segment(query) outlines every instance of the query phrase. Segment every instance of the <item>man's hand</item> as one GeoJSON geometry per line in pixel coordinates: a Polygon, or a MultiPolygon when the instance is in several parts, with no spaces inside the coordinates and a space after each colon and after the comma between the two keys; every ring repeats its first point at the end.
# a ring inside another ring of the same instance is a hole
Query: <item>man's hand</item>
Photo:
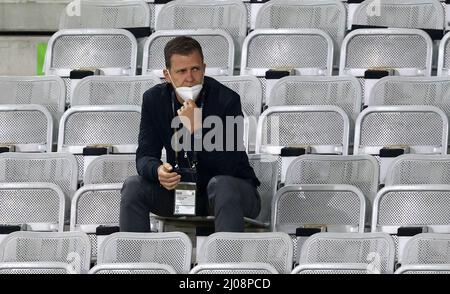
{"type": "Polygon", "coordinates": [[[180,182],[181,176],[174,172],[171,172],[173,168],[172,167],[169,163],[165,163],[161,165],[160,165],[157,170],[158,175],[158,179],[161,185],[168,190],[173,190],[178,184],[180,182]]]}
{"type": "Polygon", "coordinates": [[[197,107],[196,103],[192,100],[188,100],[183,103],[183,105],[177,112],[185,128],[189,129],[188,130],[191,134],[201,128],[202,124],[202,122],[201,109],[197,107]]]}

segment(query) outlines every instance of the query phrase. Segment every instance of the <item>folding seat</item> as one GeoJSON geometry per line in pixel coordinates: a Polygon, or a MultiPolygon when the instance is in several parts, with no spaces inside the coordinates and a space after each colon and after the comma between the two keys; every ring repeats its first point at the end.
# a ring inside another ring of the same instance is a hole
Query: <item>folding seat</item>
{"type": "Polygon", "coordinates": [[[69,102],[76,84],[82,78],[89,75],[119,75],[132,76],[136,74],[137,51],[137,42],[134,36],[128,31],[121,29],[68,29],[59,31],[52,36],[48,43],[44,67],[46,75],[56,75],[62,77],[66,85],[66,102],[69,102]]]}
{"type": "MultiPolygon", "coordinates": [[[[33,105],[37,105],[34,113],[28,113],[30,119],[43,120],[47,113],[39,114],[40,108],[39,106],[43,106],[50,113],[53,120],[53,125],[57,126],[64,111],[65,103],[65,88],[63,80],[56,76],[0,76],[0,106],[9,104],[11,106],[14,104],[33,105]]],[[[5,113],[6,116],[11,115],[14,119],[18,119],[23,114],[5,113]]],[[[54,142],[56,142],[56,131],[54,137],[54,142]]],[[[9,118],[5,117],[6,121],[9,118]]],[[[21,131],[26,131],[26,129],[21,131]]]]}
{"type": "Polygon", "coordinates": [[[244,39],[247,34],[247,10],[244,4],[241,0],[175,0],[169,2],[162,7],[157,15],[155,27],[156,31],[165,30],[185,30],[214,29],[226,31],[232,37],[234,45],[236,49],[235,54],[236,67],[239,67],[240,53],[244,39]]]}
{"type": "Polygon", "coordinates": [[[111,28],[140,28],[147,27],[149,31],[154,17],[151,13],[150,8],[146,2],[142,0],[82,0],[80,4],[80,9],[78,14],[70,15],[67,14],[67,10],[70,9],[70,4],[66,9],[61,12],[59,27],[59,29],[85,29],[102,28],[106,29],[111,28]]]}
{"type": "Polygon", "coordinates": [[[244,138],[248,139],[247,149],[249,153],[254,152],[256,136],[256,130],[258,119],[261,113],[262,107],[262,88],[261,84],[257,78],[253,76],[216,76],[214,78],[240,95],[243,114],[248,118],[248,122],[247,135],[244,130],[244,138]]]}
{"type": "Polygon", "coordinates": [[[272,28],[277,29],[290,28],[303,28],[301,29],[315,28],[320,29],[330,35],[334,42],[335,48],[335,62],[338,66],[339,50],[346,31],[347,21],[347,11],[345,6],[341,0],[273,0],[263,4],[256,16],[255,29],[267,29],[272,28]]]}
{"type": "Polygon", "coordinates": [[[62,232],[64,227],[64,211],[66,202],[65,195],[59,187],[51,183],[1,183],[0,188],[0,240],[2,240],[8,233],[21,230],[26,231],[57,231],[62,232]]]}
{"type": "Polygon", "coordinates": [[[242,109],[244,115],[251,116],[258,118],[261,112],[262,104],[262,88],[260,83],[256,77],[252,76],[217,76],[213,78],[234,91],[239,94],[241,99],[242,109]]]}
{"type": "Polygon", "coordinates": [[[161,78],[164,78],[163,71],[166,67],[164,53],[164,48],[168,42],[178,36],[189,36],[195,39],[200,43],[204,57],[204,61],[207,66],[205,74],[209,76],[233,75],[234,54],[235,48],[232,37],[226,31],[214,29],[200,29],[196,30],[167,30],[157,31],[150,36],[146,42],[144,48],[144,52],[142,74],[145,75],[152,73],[161,78]]]}
{"type": "Polygon", "coordinates": [[[152,87],[160,83],[160,79],[157,77],[150,74],[145,76],[92,76],[82,79],[75,87],[71,103],[72,106],[89,105],[135,105],[139,106],[142,104],[143,94],[152,87]]]}
{"type": "Polygon", "coordinates": [[[335,106],[275,106],[269,108],[263,112],[259,120],[257,134],[256,153],[266,153],[279,154],[283,147],[301,145],[309,145],[312,153],[348,154],[348,142],[349,120],[345,112],[341,109],[335,106]]]}
{"type": "MultiPolygon", "coordinates": [[[[87,168],[83,178],[83,184],[87,185],[94,184],[119,183],[123,183],[129,176],[133,176],[138,174],[136,168],[136,157],[133,153],[128,155],[103,155],[99,156],[92,161],[87,168]]],[[[161,161],[166,162],[166,157],[163,151],[161,161]]]]}
{"type": "Polygon", "coordinates": [[[290,272],[292,268],[292,243],[289,236],[283,233],[228,233],[223,232],[211,234],[204,242],[200,254],[197,259],[198,264],[190,273],[200,273],[201,270],[207,270],[207,273],[273,273],[273,268],[279,273],[285,274],[290,272]],[[214,264],[208,268],[208,264],[214,264]]]}
{"type": "Polygon", "coordinates": [[[50,112],[43,106],[35,104],[0,104],[0,125],[2,126],[0,130],[0,152],[52,152],[53,120],[50,112]]]}
{"type": "Polygon", "coordinates": [[[99,155],[108,154],[134,154],[137,148],[140,118],[140,107],[135,105],[116,105],[112,106],[79,106],[73,107],[66,111],[61,120],[58,138],[58,152],[68,152],[74,154],[77,158],[79,169],[79,179],[81,180],[84,172],[92,159],[99,155]]]}
{"type": "Polygon", "coordinates": [[[447,117],[450,117],[450,101],[449,97],[450,93],[450,77],[396,77],[392,76],[380,79],[374,86],[371,91],[369,99],[366,103],[370,106],[385,105],[417,105],[429,105],[438,107],[446,113],[447,117]]]}
{"type": "Polygon", "coordinates": [[[356,78],[349,76],[344,76],[340,77],[336,76],[325,77],[319,76],[315,77],[297,76],[290,76],[279,79],[273,87],[269,98],[267,101],[267,107],[275,106],[292,105],[305,105],[309,106],[318,105],[334,105],[339,107],[344,110],[352,122],[352,127],[361,110],[362,104],[362,93],[360,84],[356,78]]]}
{"type": "Polygon", "coordinates": [[[4,76],[0,78],[0,104],[37,104],[45,107],[51,114],[53,118],[53,125],[58,126],[60,117],[64,114],[66,89],[63,80],[57,76],[4,76]]]}
{"type": "Polygon", "coordinates": [[[366,0],[362,2],[352,15],[352,28],[406,28],[421,29],[428,33],[433,40],[433,69],[436,69],[439,44],[445,32],[445,10],[443,5],[437,0],[392,0],[382,1],[374,5],[373,1],[366,0]]]}
{"type": "Polygon", "coordinates": [[[112,234],[105,239],[101,246],[98,254],[97,265],[89,273],[96,274],[179,274],[188,274],[191,264],[192,243],[186,234],[180,232],[158,233],[130,233],[122,232],[112,234]]]}
{"type": "MultiPolygon", "coordinates": [[[[0,183],[41,183],[45,186],[49,184],[53,184],[57,186],[59,190],[63,193],[63,205],[65,201],[65,208],[62,212],[68,219],[69,215],[70,201],[77,188],[78,178],[78,168],[76,160],[72,154],[66,153],[39,153],[33,154],[8,152],[0,154],[0,183]]],[[[39,203],[39,197],[36,197],[36,202],[39,203]]]]}
{"type": "Polygon", "coordinates": [[[372,90],[367,104],[370,106],[383,105],[430,105],[438,107],[450,117],[450,99],[448,98],[450,94],[450,77],[396,77],[392,76],[380,79],[374,86],[372,90]]]}
{"type": "Polygon", "coordinates": [[[380,233],[317,233],[307,239],[302,248],[298,266],[293,270],[292,274],[384,274],[393,273],[394,268],[395,248],[394,241],[388,234],[380,233]]]}
{"type": "Polygon", "coordinates": [[[422,233],[415,236],[409,240],[405,247],[404,256],[401,267],[396,270],[395,274],[450,274],[450,256],[449,252],[450,240],[450,234],[444,234],[422,233]]]}
{"type": "Polygon", "coordinates": [[[448,220],[450,216],[450,185],[399,185],[397,186],[387,186],[379,191],[374,202],[372,221],[372,232],[383,232],[388,233],[394,236],[398,250],[398,261],[403,264],[405,243],[413,236],[419,233],[427,232],[440,233],[450,233],[450,226],[448,220]]]}
{"type": "Polygon", "coordinates": [[[88,234],[92,248],[92,259],[96,260],[98,249],[102,243],[106,236],[119,231],[119,224],[120,204],[122,183],[115,183],[113,184],[98,184],[86,185],[80,188],[75,194],[71,202],[70,231],[75,232],[83,232],[88,234]]]}
{"type": "Polygon", "coordinates": [[[294,247],[294,256],[296,257],[305,239],[315,233],[323,231],[334,232],[364,232],[364,227],[366,215],[366,201],[364,196],[360,190],[353,186],[347,185],[287,185],[277,191],[272,203],[272,230],[278,232],[284,232],[291,236],[294,247]]]}
{"type": "Polygon", "coordinates": [[[123,183],[127,177],[137,175],[135,155],[103,155],[94,159],[86,170],[83,180],[84,185],[96,184],[115,183],[123,183]]]}
{"type": "Polygon", "coordinates": [[[284,182],[285,171],[289,163],[297,156],[308,153],[323,154],[337,154],[348,155],[350,124],[347,114],[340,108],[336,106],[329,105],[319,106],[276,106],[270,107],[262,113],[259,119],[256,137],[256,153],[263,153],[277,155],[281,155],[280,173],[282,182],[284,182]]]}
{"type": "Polygon", "coordinates": [[[428,154],[446,154],[447,150],[448,132],[448,125],[447,116],[439,108],[432,106],[370,106],[361,112],[356,122],[354,146],[354,155],[366,154],[375,155],[380,162],[380,183],[384,183],[385,175],[389,164],[394,160],[396,156],[407,153],[428,154]]]}
{"type": "Polygon", "coordinates": [[[241,60],[240,75],[253,75],[259,78],[263,87],[264,102],[270,96],[270,92],[273,85],[279,78],[288,75],[305,75],[315,76],[332,75],[334,45],[333,41],[329,35],[318,29],[259,29],[251,32],[244,41],[241,60]]]}
{"type": "Polygon", "coordinates": [[[445,17],[444,6],[437,0],[385,0],[381,1],[375,6],[372,0],[366,0],[361,3],[352,15],[352,24],[357,26],[372,27],[408,28],[413,28],[431,30],[436,30],[440,31],[441,37],[444,29],[445,17]]]}
{"type": "Polygon", "coordinates": [[[300,185],[306,184],[319,185],[352,185],[359,189],[365,197],[367,204],[367,214],[370,214],[372,204],[378,190],[378,186],[379,168],[378,163],[373,156],[365,155],[313,155],[307,154],[296,158],[289,166],[286,173],[285,185],[291,185],[295,184],[300,185]]]}
{"type": "Polygon", "coordinates": [[[8,235],[0,244],[0,272],[33,273],[63,273],[64,269],[63,264],[66,264],[66,273],[87,273],[90,266],[90,249],[89,240],[86,234],[78,232],[15,232],[8,235]]]}
{"type": "Polygon", "coordinates": [[[391,164],[388,169],[386,175],[385,186],[400,185],[417,185],[440,184],[448,184],[450,180],[450,155],[432,155],[410,154],[406,154],[397,157],[391,164]]]}
{"type": "Polygon", "coordinates": [[[351,32],[345,37],[342,45],[341,52],[339,75],[350,75],[360,78],[363,87],[364,97],[363,102],[367,104],[370,93],[373,86],[379,78],[390,75],[411,76],[430,76],[432,68],[432,41],[428,34],[421,30],[417,29],[359,29],[351,32]]]}
{"type": "Polygon", "coordinates": [[[441,42],[440,41],[439,53],[437,71],[437,75],[440,76],[446,76],[450,75],[449,62],[450,58],[449,57],[449,41],[450,35],[448,32],[443,38],[441,42]]]}
{"type": "Polygon", "coordinates": [[[80,9],[75,13],[68,14],[67,11],[71,9],[72,4],[71,2],[61,14],[59,26],[59,30],[68,29],[126,29],[132,33],[136,38],[138,43],[137,68],[141,68],[142,64],[143,48],[147,37],[151,34],[151,30],[154,26],[154,11],[151,10],[149,5],[143,0],[82,0],[80,3],[80,9]]]}

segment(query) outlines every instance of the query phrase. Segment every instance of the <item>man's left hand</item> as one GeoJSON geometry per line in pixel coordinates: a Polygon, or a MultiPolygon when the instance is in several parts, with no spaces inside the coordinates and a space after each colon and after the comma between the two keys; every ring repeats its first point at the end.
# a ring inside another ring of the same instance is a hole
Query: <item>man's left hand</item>
{"type": "Polygon", "coordinates": [[[183,105],[177,112],[184,126],[188,129],[191,134],[201,128],[202,121],[201,120],[201,109],[197,107],[196,103],[192,100],[188,100],[183,103],[183,105]]]}

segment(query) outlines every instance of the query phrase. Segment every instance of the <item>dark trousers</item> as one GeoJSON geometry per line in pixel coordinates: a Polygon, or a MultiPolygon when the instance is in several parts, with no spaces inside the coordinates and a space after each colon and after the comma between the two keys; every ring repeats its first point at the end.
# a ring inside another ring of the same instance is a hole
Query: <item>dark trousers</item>
{"type": "MultiPolygon", "coordinates": [[[[260,209],[260,197],[255,187],[247,181],[242,179],[230,176],[218,176],[211,178],[207,186],[207,192],[210,211],[215,215],[215,232],[244,232],[244,217],[255,218],[258,216],[260,209]]],[[[120,230],[128,232],[150,232],[150,213],[162,216],[173,216],[174,202],[174,191],[169,191],[162,187],[157,183],[150,182],[139,176],[133,176],[126,179],[121,191],[120,220],[120,230]]]]}

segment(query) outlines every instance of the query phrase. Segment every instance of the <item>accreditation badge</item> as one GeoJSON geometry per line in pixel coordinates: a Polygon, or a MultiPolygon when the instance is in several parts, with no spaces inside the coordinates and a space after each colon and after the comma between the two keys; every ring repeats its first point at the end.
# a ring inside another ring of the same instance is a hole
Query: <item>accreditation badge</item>
{"type": "Polygon", "coordinates": [[[175,200],[174,215],[195,216],[196,208],[196,183],[192,182],[180,182],[175,189],[175,200]]]}

